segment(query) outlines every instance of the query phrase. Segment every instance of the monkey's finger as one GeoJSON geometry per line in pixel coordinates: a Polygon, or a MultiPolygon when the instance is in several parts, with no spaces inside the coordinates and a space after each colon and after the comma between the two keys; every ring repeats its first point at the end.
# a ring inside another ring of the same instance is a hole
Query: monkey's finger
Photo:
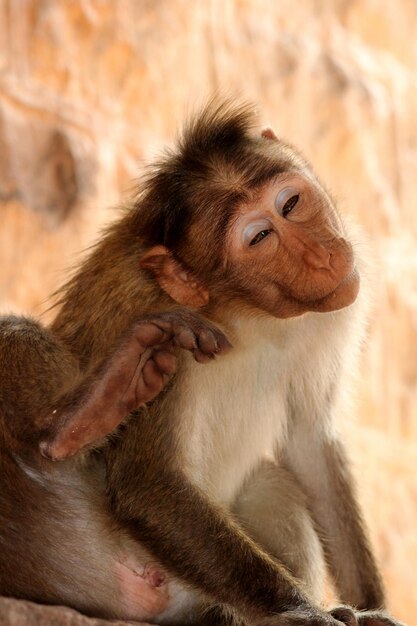
{"type": "Polygon", "coordinates": [[[213,354],[219,354],[229,349],[231,345],[227,338],[218,328],[199,316],[187,310],[178,311],[158,314],[153,317],[145,318],[138,322],[134,333],[143,350],[149,347],[176,346],[193,352],[195,359],[201,363],[208,362],[213,354]]]}
{"type": "Polygon", "coordinates": [[[158,324],[157,324],[150,320],[142,320],[135,325],[134,334],[136,339],[141,346],[145,349],[148,347],[152,347],[164,343],[172,337],[172,331],[169,324],[165,328],[158,324]]]}
{"type": "Polygon", "coordinates": [[[205,353],[198,349],[193,351],[193,355],[195,360],[199,363],[203,363],[201,364],[207,363],[215,359],[215,355],[212,353],[205,353]]]}
{"type": "Polygon", "coordinates": [[[136,334],[146,347],[151,347],[165,343],[174,340],[177,345],[186,349],[192,349],[196,345],[193,331],[179,314],[170,313],[166,313],[152,318],[145,318],[138,322],[136,334]]]}
{"type": "Polygon", "coordinates": [[[155,347],[154,352],[166,352],[173,355],[177,355],[178,351],[177,352],[175,343],[172,338],[171,339],[155,347]]]}
{"type": "Polygon", "coordinates": [[[188,327],[184,325],[176,325],[175,331],[174,344],[184,349],[191,351],[197,349],[197,342],[196,337],[193,331],[188,327]]]}
{"type": "Polygon", "coordinates": [[[148,402],[158,395],[170,378],[170,374],[161,372],[157,364],[153,359],[149,359],[143,367],[142,375],[137,382],[137,389],[136,394],[138,405],[143,403],[148,402]]]}
{"type": "Polygon", "coordinates": [[[355,612],[349,607],[344,606],[340,606],[335,608],[330,611],[330,615],[340,622],[349,626],[358,626],[358,621],[356,617],[355,612]]]}
{"type": "Polygon", "coordinates": [[[377,611],[365,611],[357,614],[359,626],[406,626],[403,623],[398,621],[387,615],[377,611]]]}
{"type": "Polygon", "coordinates": [[[217,329],[211,328],[203,328],[199,333],[197,338],[198,340],[198,346],[201,351],[208,354],[209,353],[219,354],[228,350],[232,347],[231,343],[223,333],[217,329]]]}
{"type": "Polygon", "coordinates": [[[165,350],[160,350],[153,352],[152,359],[161,373],[170,376],[176,371],[177,363],[177,359],[174,353],[165,350]]]}
{"type": "Polygon", "coordinates": [[[203,318],[198,317],[193,314],[189,314],[184,317],[195,334],[197,339],[198,347],[202,352],[211,353],[221,353],[233,347],[223,332],[217,327],[203,318]]]}
{"type": "Polygon", "coordinates": [[[222,353],[228,351],[233,347],[231,342],[229,340],[224,333],[216,329],[216,340],[218,348],[218,353],[222,353]]]}
{"type": "Polygon", "coordinates": [[[220,350],[219,344],[216,336],[210,329],[204,328],[197,334],[198,347],[201,352],[208,354],[218,353],[220,350]]]}
{"type": "Polygon", "coordinates": [[[216,355],[221,354],[227,351],[231,348],[231,345],[227,338],[219,331],[215,330],[214,332],[212,328],[204,328],[198,335],[198,349],[194,351],[194,359],[200,363],[206,363],[215,358],[216,355]]]}

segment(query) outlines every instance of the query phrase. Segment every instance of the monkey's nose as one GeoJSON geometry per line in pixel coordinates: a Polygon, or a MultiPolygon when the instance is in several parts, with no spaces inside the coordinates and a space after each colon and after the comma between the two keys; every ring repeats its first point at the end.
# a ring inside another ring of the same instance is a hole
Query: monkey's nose
{"type": "Polygon", "coordinates": [[[330,262],[331,255],[329,251],[322,245],[318,243],[310,244],[306,249],[303,256],[305,263],[313,269],[331,269],[330,262]]]}

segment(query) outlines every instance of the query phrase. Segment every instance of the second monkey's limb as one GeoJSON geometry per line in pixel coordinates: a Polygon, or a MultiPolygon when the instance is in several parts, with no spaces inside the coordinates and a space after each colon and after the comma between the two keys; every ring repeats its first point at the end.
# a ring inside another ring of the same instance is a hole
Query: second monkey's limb
{"type": "Polygon", "coordinates": [[[9,448],[33,453],[39,445],[44,456],[57,460],[66,458],[110,433],[132,411],[155,397],[164,387],[176,368],[175,349],[181,348],[192,352],[196,360],[203,363],[231,346],[224,335],[213,325],[187,310],[178,308],[174,311],[141,317],[121,338],[111,352],[91,371],[86,373],[81,370],[77,360],[65,344],[52,331],[29,319],[18,317],[0,318],[0,355],[1,359],[0,386],[2,392],[0,400],[1,430],[9,448]]]}

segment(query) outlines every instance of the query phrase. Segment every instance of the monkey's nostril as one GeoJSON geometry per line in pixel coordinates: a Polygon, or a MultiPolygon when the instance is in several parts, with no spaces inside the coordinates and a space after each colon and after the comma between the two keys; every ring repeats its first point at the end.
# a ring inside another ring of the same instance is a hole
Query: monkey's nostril
{"type": "Polygon", "coordinates": [[[320,247],[316,247],[307,249],[304,254],[304,260],[311,268],[316,269],[331,269],[330,262],[331,255],[325,248],[321,246],[320,247]]]}

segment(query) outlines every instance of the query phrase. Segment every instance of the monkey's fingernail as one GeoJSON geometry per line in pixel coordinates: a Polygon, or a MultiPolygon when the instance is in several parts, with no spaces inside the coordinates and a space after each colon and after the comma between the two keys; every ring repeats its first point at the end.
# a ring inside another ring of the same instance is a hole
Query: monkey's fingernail
{"type": "Polygon", "coordinates": [[[174,340],[177,345],[185,349],[192,350],[197,349],[197,342],[196,338],[194,334],[191,330],[187,328],[182,328],[178,333],[174,340]]]}
{"type": "Polygon", "coordinates": [[[233,347],[233,346],[229,340],[228,341],[227,337],[223,336],[218,340],[219,350],[217,351],[227,351],[233,347]]]}
{"type": "Polygon", "coordinates": [[[215,359],[215,355],[211,353],[205,353],[200,350],[195,350],[193,353],[195,359],[198,363],[202,364],[207,363],[215,359]]]}

